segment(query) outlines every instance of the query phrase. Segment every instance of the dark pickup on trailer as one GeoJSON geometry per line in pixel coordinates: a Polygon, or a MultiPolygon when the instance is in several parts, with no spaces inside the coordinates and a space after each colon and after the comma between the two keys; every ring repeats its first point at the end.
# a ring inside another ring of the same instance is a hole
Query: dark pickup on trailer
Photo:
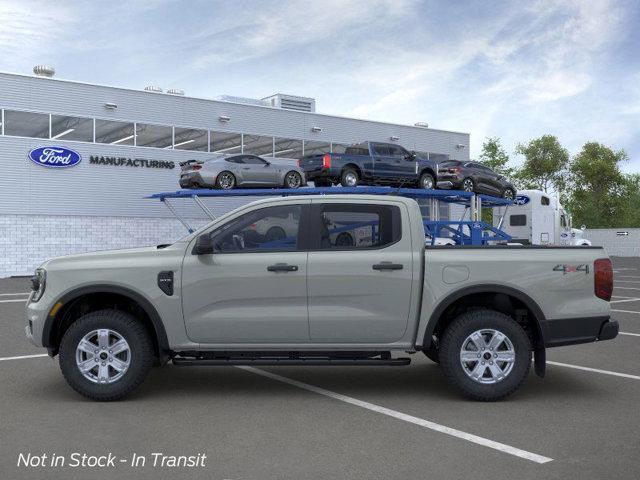
{"type": "Polygon", "coordinates": [[[395,186],[415,186],[426,189],[435,189],[438,171],[437,163],[395,144],[372,142],[365,142],[347,147],[344,154],[329,153],[306,156],[298,161],[298,165],[304,170],[307,180],[314,182],[315,186],[322,187],[338,184],[347,187],[353,187],[359,185],[381,184],[395,186]]]}

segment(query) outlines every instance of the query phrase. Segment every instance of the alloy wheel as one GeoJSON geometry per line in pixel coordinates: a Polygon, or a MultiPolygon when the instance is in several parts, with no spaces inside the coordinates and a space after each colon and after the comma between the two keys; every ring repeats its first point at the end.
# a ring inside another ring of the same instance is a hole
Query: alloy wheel
{"type": "Polygon", "coordinates": [[[350,172],[345,175],[345,182],[349,187],[353,187],[357,186],[357,183],[358,179],[356,174],[352,172],[350,172]]]}
{"type": "Polygon", "coordinates": [[[421,185],[423,189],[433,189],[434,185],[434,181],[432,177],[428,175],[425,175],[422,179],[422,185],[421,185]]]}
{"type": "Polygon", "coordinates": [[[294,189],[300,187],[301,183],[301,179],[300,175],[296,172],[289,172],[286,177],[286,183],[288,188],[290,188],[294,189]]]}
{"type": "Polygon", "coordinates": [[[109,384],[116,382],[126,373],[131,363],[131,349],[124,337],[115,330],[107,329],[98,329],[90,332],[81,339],[76,348],[76,364],[82,375],[88,380],[94,383],[109,384]]]}
{"type": "Polygon", "coordinates": [[[473,181],[470,179],[465,179],[463,182],[462,186],[464,191],[470,192],[473,191],[473,186],[474,188],[473,181]]]}
{"type": "Polygon", "coordinates": [[[512,190],[507,188],[503,194],[503,198],[510,200],[513,200],[514,196],[514,194],[512,190]]]}
{"type": "Polygon", "coordinates": [[[513,343],[504,333],[494,329],[482,329],[474,332],[467,337],[462,344],[460,352],[460,362],[466,375],[477,383],[484,384],[494,384],[503,380],[510,374],[514,367],[516,355],[513,343]]]}

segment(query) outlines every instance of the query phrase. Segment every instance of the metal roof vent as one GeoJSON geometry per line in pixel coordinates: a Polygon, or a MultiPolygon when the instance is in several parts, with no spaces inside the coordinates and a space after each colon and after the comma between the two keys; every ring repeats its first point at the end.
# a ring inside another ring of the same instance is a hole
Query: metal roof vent
{"type": "Polygon", "coordinates": [[[185,94],[186,93],[182,90],[178,89],[169,89],[168,91],[167,89],[167,94],[180,96],[184,96],[185,94]]]}
{"type": "Polygon", "coordinates": [[[38,65],[33,68],[33,73],[37,76],[50,78],[54,76],[55,74],[55,68],[51,66],[43,65],[38,65]]]}
{"type": "Polygon", "coordinates": [[[144,87],[144,90],[149,92],[160,93],[163,91],[161,87],[152,85],[149,85],[144,87]]]}
{"type": "Polygon", "coordinates": [[[427,122],[416,122],[414,125],[417,127],[425,128],[429,128],[429,126],[427,122]]]}

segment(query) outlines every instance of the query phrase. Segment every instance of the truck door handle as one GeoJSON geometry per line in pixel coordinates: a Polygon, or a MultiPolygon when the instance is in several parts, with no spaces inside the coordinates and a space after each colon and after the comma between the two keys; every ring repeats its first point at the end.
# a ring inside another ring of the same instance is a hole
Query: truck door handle
{"type": "Polygon", "coordinates": [[[267,270],[271,272],[287,272],[298,271],[298,266],[296,265],[290,265],[282,263],[276,263],[278,264],[271,265],[267,267],[267,270]]]}
{"type": "Polygon", "coordinates": [[[399,270],[403,269],[403,265],[389,262],[384,262],[376,264],[375,264],[371,267],[375,270],[399,270]]]}
{"type": "Polygon", "coordinates": [[[250,167],[243,167],[242,170],[250,170],[250,167]]]}

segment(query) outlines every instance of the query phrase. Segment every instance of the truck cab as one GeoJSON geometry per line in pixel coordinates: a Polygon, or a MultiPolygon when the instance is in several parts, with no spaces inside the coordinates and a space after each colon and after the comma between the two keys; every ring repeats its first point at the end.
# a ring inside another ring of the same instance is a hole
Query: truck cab
{"type": "Polygon", "coordinates": [[[583,238],[584,226],[580,229],[572,228],[572,220],[570,215],[561,205],[558,198],[540,190],[523,190],[518,192],[514,205],[509,206],[507,211],[504,207],[495,207],[499,210],[494,217],[494,226],[499,227],[512,237],[512,242],[528,245],[584,246],[592,245],[590,241],[583,238]]]}

